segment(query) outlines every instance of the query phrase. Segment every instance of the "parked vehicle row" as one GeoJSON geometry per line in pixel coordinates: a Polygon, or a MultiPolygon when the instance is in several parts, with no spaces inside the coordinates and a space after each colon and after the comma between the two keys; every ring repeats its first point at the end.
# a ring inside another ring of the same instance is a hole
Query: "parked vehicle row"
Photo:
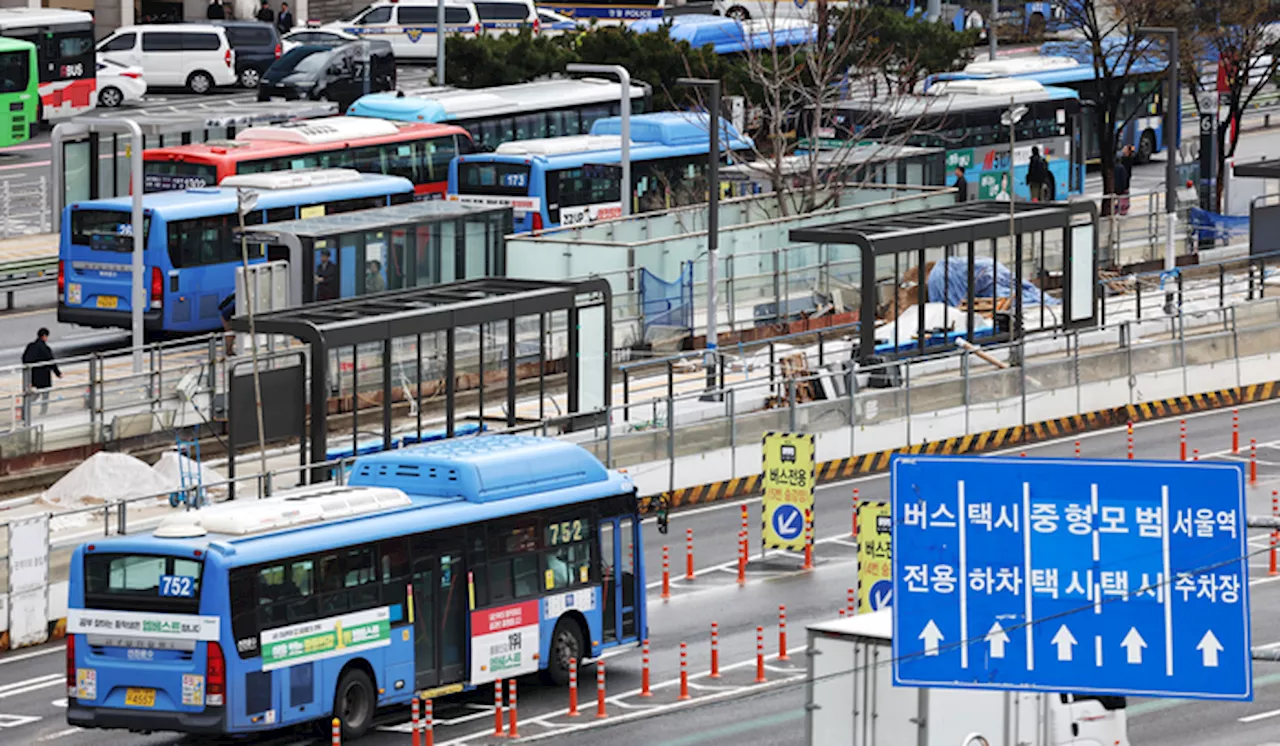
{"type": "Polygon", "coordinates": [[[128,67],[139,67],[150,85],[184,87],[196,94],[210,93],[215,87],[238,84],[256,88],[266,70],[282,55],[281,41],[274,27],[259,22],[220,21],[207,24],[156,24],[120,27],[97,45],[98,59],[128,67]]]}

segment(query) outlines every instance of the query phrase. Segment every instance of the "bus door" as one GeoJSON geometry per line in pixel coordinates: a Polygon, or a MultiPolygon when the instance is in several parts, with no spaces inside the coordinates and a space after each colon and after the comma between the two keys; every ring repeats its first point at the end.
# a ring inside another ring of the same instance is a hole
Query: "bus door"
{"type": "Polygon", "coordinates": [[[603,599],[603,631],[602,648],[639,640],[637,600],[644,591],[638,587],[642,576],[637,571],[638,562],[643,561],[636,555],[641,547],[638,522],[631,516],[602,518],[600,525],[600,570],[603,599]]]}
{"type": "Polygon", "coordinates": [[[428,557],[418,555],[414,561],[412,573],[415,649],[415,688],[419,689],[459,682],[465,679],[467,591],[461,540],[455,542],[433,542],[436,554],[428,557]]]}

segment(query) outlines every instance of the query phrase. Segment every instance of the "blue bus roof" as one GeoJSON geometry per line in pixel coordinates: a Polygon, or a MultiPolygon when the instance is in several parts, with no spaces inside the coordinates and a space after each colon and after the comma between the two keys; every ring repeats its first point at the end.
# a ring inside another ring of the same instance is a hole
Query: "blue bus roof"
{"type": "Polygon", "coordinates": [[[740,22],[734,19],[710,14],[691,14],[679,16],[640,19],[632,22],[629,27],[635,33],[650,33],[666,27],[672,40],[688,42],[695,50],[711,44],[717,54],[739,53],[748,50],[766,49],[776,46],[802,45],[817,38],[817,25],[795,19],[771,19],[767,21],[754,21],[740,22]]]}
{"type": "MultiPolygon", "coordinates": [[[[402,177],[377,174],[360,174],[359,181],[282,189],[259,189],[257,209],[265,209],[322,202],[332,200],[410,193],[415,189],[411,181],[402,177]]],[[[158,212],[166,220],[178,220],[224,214],[234,214],[237,209],[236,189],[228,187],[206,187],[191,189],[146,193],[143,197],[144,212],[158,212]]],[[[128,212],[132,210],[132,197],[126,196],[74,202],[66,210],[100,210],[128,212]]]]}
{"type": "MultiPolygon", "coordinates": [[[[562,507],[611,496],[632,494],[635,486],[627,475],[605,469],[593,455],[573,443],[532,436],[505,435],[446,440],[360,457],[354,463],[349,483],[353,487],[397,488],[410,496],[406,505],[338,519],[240,535],[213,533],[187,538],[168,538],[144,534],[93,541],[95,551],[182,554],[204,551],[218,553],[232,567],[251,565],[341,546],[474,523],[534,511],[562,507]]],[[[250,510],[275,500],[291,500],[289,492],[279,497],[245,504],[226,503],[183,515],[198,518],[200,512],[250,510]]]]}

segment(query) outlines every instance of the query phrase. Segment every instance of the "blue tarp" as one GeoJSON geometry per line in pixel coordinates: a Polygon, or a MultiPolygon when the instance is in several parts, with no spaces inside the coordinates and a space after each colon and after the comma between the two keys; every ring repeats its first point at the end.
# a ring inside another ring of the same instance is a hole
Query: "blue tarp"
{"type": "MultiPolygon", "coordinates": [[[[928,302],[944,302],[953,307],[959,307],[967,302],[968,261],[963,258],[948,258],[935,264],[927,277],[928,302]]],[[[975,259],[973,297],[1013,297],[1014,276],[1006,266],[989,258],[980,257],[975,259]]],[[[1023,305],[1037,305],[1043,303],[1054,305],[1061,304],[1058,299],[1043,295],[1038,287],[1024,279],[1022,285],[1023,305]]]]}
{"type": "Polygon", "coordinates": [[[817,38],[817,25],[793,22],[788,19],[777,19],[762,27],[758,25],[747,28],[735,19],[707,14],[689,14],[637,20],[628,25],[631,31],[639,33],[653,32],[664,26],[668,27],[669,36],[674,40],[687,42],[695,49],[711,44],[717,54],[739,53],[749,49],[768,49],[775,46],[787,46],[807,44],[817,38]]]}
{"type": "Polygon", "coordinates": [[[1235,237],[1247,237],[1249,230],[1249,216],[1237,216],[1220,214],[1204,210],[1193,206],[1189,212],[1189,220],[1197,240],[1229,241],[1235,237]]]}

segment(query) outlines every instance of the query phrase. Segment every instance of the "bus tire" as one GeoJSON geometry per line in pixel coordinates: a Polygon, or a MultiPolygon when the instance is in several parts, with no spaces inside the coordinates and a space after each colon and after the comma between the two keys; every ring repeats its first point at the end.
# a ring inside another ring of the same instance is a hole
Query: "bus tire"
{"type": "Polygon", "coordinates": [[[354,740],[364,736],[371,727],[376,709],[376,694],[372,680],[367,672],[358,666],[350,666],[340,678],[335,694],[332,716],[340,720],[343,740],[354,740]]]}
{"type": "Polygon", "coordinates": [[[726,10],[725,15],[727,17],[739,21],[746,21],[750,19],[750,12],[745,8],[738,5],[734,5],[726,10]]]}
{"type": "Polygon", "coordinates": [[[1136,164],[1145,164],[1149,163],[1156,149],[1155,136],[1151,130],[1146,130],[1141,136],[1135,157],[1136,164]]]}
{"type": "Polygon", "coordinates": [[[558,621],[553,631],[549,648],[547,667],[539,672],[541,678],[545,683],[564,687],[569,682],[569,659],[575,659],[581,664],[589,653],[587,649],[583,629],[577,618],[565,614],[558,621]]]}
{"type": "Polygon", "coordinates": [[[199,70],[191,73],[187,81],[187,88],[193,93],[200,95],[205,95],[213,92],[214,88],[214,83],[212,77],[207,73],[199,70]]]}

